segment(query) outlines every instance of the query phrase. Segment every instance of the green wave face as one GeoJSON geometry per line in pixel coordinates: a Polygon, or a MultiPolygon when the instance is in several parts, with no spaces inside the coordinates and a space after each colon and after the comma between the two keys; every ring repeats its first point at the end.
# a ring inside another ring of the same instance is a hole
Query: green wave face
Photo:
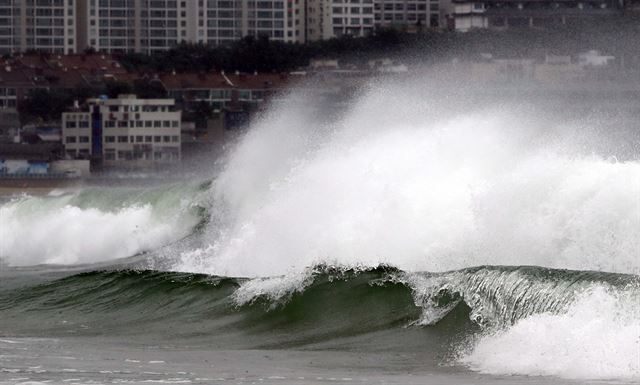
{"type": "Polygon", "coordinates": [[[277,348],[397,350],[429,353],[441,358],[451,354],[462,341],[469,341],[483,331],[504,329],[534,314],[563,314],[582,293],[587,293],[595,287],[606,287],[609,292],[639,297],[638,276],[589,272],[578,272],[537,268],[480,267],[445,273],[408,273],[389,267],[362,270],[317,266],[301,276],[254,280],[191,274],[148,271],[104,271],[84,273],[40,285],[0,291],[0,316],[3,320],[0,332],[29,336],[108,335],[117,338],[153,339],[160,335],[168,341],[191,341],[195,344],[211,344],[233,348],[277,348]]]}

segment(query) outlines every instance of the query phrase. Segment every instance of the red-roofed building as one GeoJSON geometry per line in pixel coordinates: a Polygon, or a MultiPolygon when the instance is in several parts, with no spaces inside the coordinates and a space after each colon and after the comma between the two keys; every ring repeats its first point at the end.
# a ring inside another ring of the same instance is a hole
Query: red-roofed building
{"type": "Polygon", "coordinates": [[[212,106],[215,110],[220,111],[225,108],[241,108],[248,105],[253,107],[271,98],[276,94],[284,90],[290,82],[288,75],[270,74],[237,74],[231,75],[215,72],[201,73],[165,74],[157,78],[168,92],[169,96],[186,105],[201,102],[205,102],[212,106]]]}

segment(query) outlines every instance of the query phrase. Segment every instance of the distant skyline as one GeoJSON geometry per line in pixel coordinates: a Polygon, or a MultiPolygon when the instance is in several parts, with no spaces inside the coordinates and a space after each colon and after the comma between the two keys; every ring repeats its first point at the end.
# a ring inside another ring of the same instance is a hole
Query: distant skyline
{"type": "Polygon", "coordinates": [[[90,47],[105,52],[149,52],[166,50],[182,42],[224,45],[248,36],[267,35],[271,40],[302,43],[345,35],[364,36],[372,33],[376,25],[435,26],[440,25],[441,3],[450,3],[450,0],[261,0],[209,0],[189,1],[155,0],[39,0],[30,2],[0,1],[0,53],[7,53],[40,50],[53,53],[75,53],[90,47]]]}
{"type": "Polygon", "coordinates": [[[245,36],[267,35],[271,40],[295,43],[303,43],[347,35],[365,36],[382,27],[392,27],[409,32],[431,29],[454,29],[463,32],[479,28],[503,29],[517,27],[544,27],[593,17],[619,15],[625,7],[634,4],[629,0],[599,0],[588,2],[573,0],[559,2],[548,0],[501,1],[469,0],[210,0],[186,1],[164,0],[51,0],[17,1],[0,1],[0,53],[4,54],[34,50],[63,54],[81,52],[88,48],[110,53],[127,52],[150,53],[167,50],[183,42],[217,45],[227,45],[245,36]]]}

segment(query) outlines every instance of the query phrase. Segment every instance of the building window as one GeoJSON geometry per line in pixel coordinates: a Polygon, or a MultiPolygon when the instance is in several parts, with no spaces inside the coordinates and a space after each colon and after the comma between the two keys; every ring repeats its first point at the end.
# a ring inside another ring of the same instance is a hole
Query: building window
{"type": "Polygon", "coordinates": [[[105,142],[108,143],[114,143],[115,141],[115,137],[113,136],[105,136],[105,142]]]}
{"type": "Polygon", "coordinates": [[[87,136],[80,136],[79,138],[79,142],[82,143],[89,143],[89,137],[87,136]]]}
{"type": "Polygon", "coordinates": [[[128,136],[118,136],[118,143],[127,143],[128,141],[128,136]]]}
{"type": "Polygon", "coordinates": [[[77,140],[75,136],[67,136],[66,139],[66,143],[76,143],[76,139],[77,140]]]}

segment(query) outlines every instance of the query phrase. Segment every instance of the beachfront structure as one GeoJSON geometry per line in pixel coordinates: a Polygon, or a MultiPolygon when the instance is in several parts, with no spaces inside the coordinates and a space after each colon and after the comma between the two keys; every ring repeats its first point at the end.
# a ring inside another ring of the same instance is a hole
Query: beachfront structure
{"type": "Polygon", "coordinates": [[[77,52],[76,27],[76,0],[28,0],[16,1],[5,0],[0,2],[0,54],[6,54],[16,52],[24,52],[30,50],[37,50],[45,52],[63,54],[77,52]]]}
{"type": "Polygon", "coordinates": [[[74,159],[78,158],[91,159],[94,164],[130,168],[145,167],[161,164],[179,162],[181,155],[181,111],[176,110],[174,99],[139,99],[134,95],[122,95],[115,99],[89,99],[85,107],[62,114],[62,138],[67,158],[74,159]]]}
{"type": "Polygon", "coordinates": [[[597,0],[588,2],[580,0],[491,0],[453,0],[455,29],[463,32],[478,28],[506,29],[511,28],[543,28],[558,25],[562,25],[595,18],[620,14],[625,3],[618,0],[597,0]]]}
{"type": "Polygon", "coordinates": [[[210,72],[211,73],[187,74],[161,74],[156,81],[160,82],[163,88],[167,90],[169,96],[173,98],[180,104],[186,107],[193,106],[203,102],[211,106],[214,112],[220,112],[225,109],[254,109],[268,101],[272,101],[279,96],[286,87],[291,85],[292,79],[285,75],[275,74],[229,74],[210,72]]]}

